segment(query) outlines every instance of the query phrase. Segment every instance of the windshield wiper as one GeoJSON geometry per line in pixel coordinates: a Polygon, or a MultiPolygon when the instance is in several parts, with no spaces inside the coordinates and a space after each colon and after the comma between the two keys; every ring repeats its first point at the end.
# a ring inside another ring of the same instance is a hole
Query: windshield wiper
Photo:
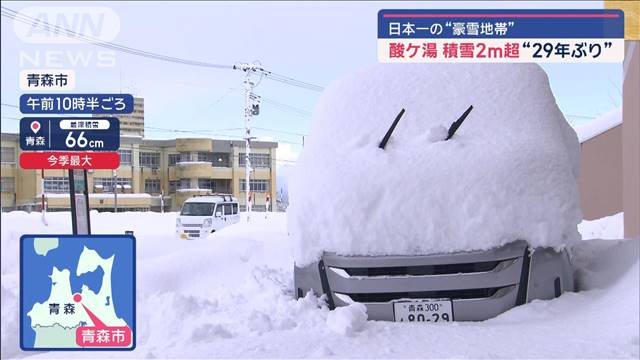
{"type": "Polygon", "coordinates": [[[400,112],[399,112],[391,126],[383,138],[378,147],[384,150],[387,143],[391,135],[400,119],[403,115],[406,109],[402,108],[400,112]]]}
{"type": "Polygon", "coordinates": [[[473,105],[470,105],[468,109],[463,113],[459,119],[453,122],[448,131],[448,135],[444,140],[446,141],[450,139],[455,133],[460,126],[462,124],[473,108],[473,105]]]}

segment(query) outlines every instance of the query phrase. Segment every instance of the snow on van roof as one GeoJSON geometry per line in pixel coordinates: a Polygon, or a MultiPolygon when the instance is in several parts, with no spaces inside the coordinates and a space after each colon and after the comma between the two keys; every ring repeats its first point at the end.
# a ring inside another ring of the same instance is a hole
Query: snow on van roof
{"type": "Polygon", "coordinates": [[[557,106],[544,69],[534,64],[377,64],[350,75],[326,88],[315,110],[310,134],[290,179],[289,231],[295,245],[295,262],[303,266],[319,258],[324,250],[345,255],[412,255],[488,249],[519,239],[527,240],[533,246],[562,247],[579,239],[577,225],[581,218],[576,181],[578,172],[579,146],[576,135],[557,106]],[[447,128],[472,105],[473,109],[452,138],[446,142],[447,128]],[[401,109],[406,110],[383,151],[378,145],[401,109]]]}
{"type": "Polygon", "coordinates": [[[618,107],[600,116],[599,117],[584,124],[578,125],[574,128],[578,136],[580,143],[587,141],[621,124],[623,120],[622,115],[622,107],[618,107]]]}
{"type": "Polygon", "coordinates": [[[237,202],[237,199],[229,194],[211,194],[209,195],[198,195],[190,197],[184,201],[187,202],[217,202],[226,201],[230,199],[233,202],[237,202]]]}

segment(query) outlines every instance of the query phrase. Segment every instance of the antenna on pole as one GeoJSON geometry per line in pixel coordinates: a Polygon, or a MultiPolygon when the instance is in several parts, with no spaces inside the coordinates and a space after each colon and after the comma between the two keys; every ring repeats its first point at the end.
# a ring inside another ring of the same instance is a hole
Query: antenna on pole
{"type": "Polygon", "coordinates": [[[247,216],[247,222],[250,222],[252,208],[250,190],[250,177],[252,170],[250,160],[251,145],[250,143],[253,138],[251,136],[251,119],[253,115],[258,115],[259,97],[253,94],[253,90],[260,82],[264,75],[264,71],[260,65],[258,61],[251,63],[238,63],[232,68],[236,70],[241,70],[245,72],[244,88],[245,90],[245,107],[244,111],[245,133],[245,205],[247,216]],[[256,73],[261,74],[257,82],[252,82],[252,75],[256,73]]]}

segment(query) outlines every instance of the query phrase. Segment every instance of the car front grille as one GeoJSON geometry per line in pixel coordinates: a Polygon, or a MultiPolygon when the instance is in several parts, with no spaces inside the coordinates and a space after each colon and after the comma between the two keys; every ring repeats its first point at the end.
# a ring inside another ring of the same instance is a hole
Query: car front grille
{"type": "Polygon", "coordinates": [[[407,275],[411,276],[430,275],[438,275],[462,273],[468,273],[485,272],[490,271],[496,268],[500,261],[485,261],[480,262],[453,264],[425,265],[417,266],[385,267],[346,268],[343,269],[351,276],[398,276],[407,275]]]}
{"type": "Polygon", "coordinates": [[[354,302],[371,303],[387,302],[402,299],[469,299],[488,298],[494,296],[499,290],[509,288],[510,286],[504,287],[487,288],[471,289],[452,290],[434,291],[410,292],[373,293],[351,293],[343,294],[349,296],[354,302]]]}
{"type": "Polygon", "coordinates": [[[183,227],[194,227],[198,228],[202,227],[202,224],[182,224],[183,227]]]}
{"type": "Polygon", "coordinates": [[[324,292],[328,294],[330,305],[337,299],[343,302],[385,303],[403,299],[449,299],[453,300],[486,299],[494,298],[509,294],[516,300],[515,292],[520,292],[518,287],[525,264],[525,255],[528,248],[525,241],[518,241],[500,248],[487,251],[465,252],[460,253],[412,256],[343,256],[327,253],[323,255],[322,261],[318,264],[324,292]]]}
{"type": "Polygon", "coordinates": [[[196,230],[186,229],[183,231],[190,237],[200,237],[200,230],[196,230]]]}

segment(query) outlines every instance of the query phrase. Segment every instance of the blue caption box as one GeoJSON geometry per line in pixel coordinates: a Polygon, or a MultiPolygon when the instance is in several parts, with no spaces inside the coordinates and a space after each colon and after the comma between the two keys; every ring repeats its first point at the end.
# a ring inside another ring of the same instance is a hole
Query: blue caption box
{"type": "Polygon", "coordinates": [[[44,117],[25,117],[20,120],[20,149],[27,151],[49,151],[53,150],[72,151],[113,151],[118,150],[120,143],[119,119],[112,117],[60,117],[56,118],[44,117]]]}
{"type": "Polygon", "coordinates": [[[378,39],[401,38],[466,38],[523,38],[534,39],[538,38],[551,39],[605,39],[624,38],[624,14],[622,10],[609,9],[603,10],[593,9],[553,10],[458,10],[389,9],[378,11],[378,39]],[[411,30],[405,25],[409,23],[411,30]],[[467,30],[473,30],[472,34],[467,30]]]}
{"type": "Polygon", "coordinates": [[[25,114],[128,114],[133,112],[134,102],[133,96],[129,94],[24,94],[20,96],[20,111],[25,114]]]}

